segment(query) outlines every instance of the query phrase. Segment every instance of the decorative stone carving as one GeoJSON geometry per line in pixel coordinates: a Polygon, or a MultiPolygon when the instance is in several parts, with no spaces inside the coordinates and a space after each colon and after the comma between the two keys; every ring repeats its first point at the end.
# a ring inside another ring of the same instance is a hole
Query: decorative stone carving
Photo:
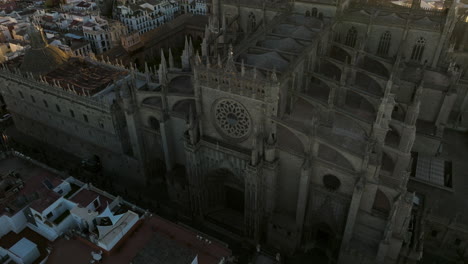
{"type": "Polygon", "coordinates": [[[234,140],[240,141],[245,140],[251,131],[251,118],[247,110],[243,105],[236,101],[228,99],[219,99],[213,106],[213,110],[214,120],[217,128],[222,135],[234,140]]]}

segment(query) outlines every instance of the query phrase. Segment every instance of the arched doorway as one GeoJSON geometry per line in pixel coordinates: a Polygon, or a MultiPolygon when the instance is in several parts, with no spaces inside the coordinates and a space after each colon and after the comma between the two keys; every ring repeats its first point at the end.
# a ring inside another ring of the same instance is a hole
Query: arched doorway
{"type": "Polygon", "coordinates": [[[205,214],[205,218],[209,221],[230,231],[239,234],[243,234],[244,228],[244,207],[245,203],[244,198],[244,183],[242,178],[236,176],[231,170],[224,168],[219,168],[209,172],[206,176],[207,190],[206,188],[207,200],[207,205],[205,214]]]}
{"type": "Polygon", "coordinates": [[[303,245],[306,250],[309,254],[314,256],[314,258],[326,260],[327,261],[322,263],[335,263],[338,256],[339,249],[341,242],[339,236],[331,227],[328,223],[324,222],[319,222],[314,224],[310,227],[309,231],[303,234],[303,245]]]}

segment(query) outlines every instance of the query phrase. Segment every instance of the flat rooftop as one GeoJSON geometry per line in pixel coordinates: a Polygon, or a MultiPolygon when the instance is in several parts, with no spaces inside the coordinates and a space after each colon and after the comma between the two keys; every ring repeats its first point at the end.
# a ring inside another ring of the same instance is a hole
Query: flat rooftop
{"type": "Polygon", "coordinates": [[[83,188],[71,198],[69,200],[78,204],[82,207],[86,207],[91,203],[97,198],[99,197],[100,205],[96,210],[100,213],[107,207],[108,203],[109,205],[112,201],[113,200],[96,192],[92,190],[85,189],[83,188]]]}
{"type": "MultiPolygon", "coordinates": [[[[115,247],[108,255],[104,254],[101,263],[106,264],[150,263],[157,263],[153,260],[157,259],[162,261],[167,259],[165,253],[178,258],[170,262],[156,262],[159,263],[170,263],[178,264],[179,259],[184,261],[192,256],[198,255],[198,263],[203,264],[218,264],[222,257],[227,257],[231,255],[231,250],[220,244],[214,241],[209,244],[198,239],[196,233],[191,231],[176,224],[156,216],[152,216],[136,224],[137,227],[129,232],[115,247]],[[150,245],[158,245],[159,248],[155,248],[150,245]],[[149,260],[152,257],[156,258],[149,260]]],[[[55,242],[51,253],[46,264],[75,264],[90,263],[92,257],[90,253],[99,251],[98,247],[84,241],[80,238],[75,237],[69,240],[63,239],[59,239],[55,242]]],[[[193,259],[188,262],[179,262],[182,263],[190,263],[193,259]]]]}
{"type": "Polygon", "coordinates": [[[65,89],[73,89],[76,93],[93,95],[101,91],[111,84],[116,80],[120,79],[127,74],[127,71],[119,70],[86,60],[79,58],[71,58],[65,63],[51,72],[47,73],[44,77],[51,84],[54,80],[58,82],[61,87],[65,89]]]}
{"type": "Polygon", "coordinates": [[[182,247],[175,241],[164,235],[156,233],[145,246],[132,261],[133,264],[144,264],[152,262],[162,264],[187,264],[192,262],[197,255],[195,251],[188,247],[182,247]]]}
{"type": "Polygon", "coordinates": [[[12,247],[24,238],[25,238],[37,245],[40,255],[32,264],[37,264],[41,262],[46,257],[48,253],[46,248],[51,245],[51,242],[42,236],[27,227],[24,230],[17,234],[12,231],[1,237],[0,242],[0,247],[7,249],[12,247]]]}
{"type": "Polygon", "coordinates": [[[59,176],[48,170],[18,157],[12,156],[5,159],[0,160],[0,175],[4,175],[13,171],[16,172],[19,177],[23,182],[23,188],[17,193],[1,203],[0,204],[0,214],[7,214],[11,215],[23,209],[27,205],[31,203],[31,207],[39,210],[46,207],[55,201],[59,197],[49,193],[54,191],[52,191],[43,183],[47,181],[53,187],[58,186],[62,181],[59,176]],[[5,211],[7,207],[9,211],[5,211]]]}

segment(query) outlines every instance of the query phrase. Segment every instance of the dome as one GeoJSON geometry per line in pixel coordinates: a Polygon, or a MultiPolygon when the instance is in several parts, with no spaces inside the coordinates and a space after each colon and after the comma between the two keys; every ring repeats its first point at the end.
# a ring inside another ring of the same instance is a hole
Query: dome
{"type": "Polygon", "coordinates": [[[45,74],[55,69],[67,61],[69,57],[68,55],[57,47],[48,45],[45,39],[42,31],[34,26],[30,26],[28,29],[28,32],[31,44],[31,48],[26,52],[24,56],[23,61],[19,69],[24,72],[30,72],[36,75],[45,74]]]}
{"type": "Polygon", "coordinates": [[[47,45],[46,47],[39,49],[31,49],[27,51],[25,55],[22,63],[20,67],[21,71],[26,72],[31,72],[36,75],[45,74],[52,71],[62,64],[68,60],[68,55],[56,47],[47,45]]]}

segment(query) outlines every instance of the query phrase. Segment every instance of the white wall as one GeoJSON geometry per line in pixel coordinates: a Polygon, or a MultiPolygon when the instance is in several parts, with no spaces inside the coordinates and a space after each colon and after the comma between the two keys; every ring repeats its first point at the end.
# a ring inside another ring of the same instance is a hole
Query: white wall
{"type": "Polygon", "coordinates": [[[54,241],[58,236],[56,232],[52,229],[49,227],[47,227],[39,228],[46,225],[39,222],[37,222],[38,226],[40,226],[41,227],[37,227],[32,224],[28,223],[27,226],[28,227],[37,233],[38,233],[44,237],[51,241],[54,241]]]}
{"type": "Polygon", "coordinates": [[[26,217],[23,212],[24,211],[18,211],[15,215],[10,218],[8,218],[10,222],[12,229],[15,233],[19,233],[20,232],[26,227],[27,221],[26,217]]]}
{"type": "MultiPolygon", "coordinates": [[[[139,219],[138,217],[134,217],[131,222],[124,226],[121,232],[116,235],[115,236],[112,241],[111,241],[107,244],[105,244],[100,241],[98,243],[99,246],[108,251],[110,251],[120,240],[136,223],[139,219]]],[[[126,215],[122,216],[125,217],[125,216],[126,215]]]]}
{"type": "Polygon", "coordinates": [[[4,236],[5,235],[12,230],[12,228],[9,221],[7,216],[4,215],[0,217],[0,237],[4,236]]]}
{"type": "Polygon", "coordinates": [[[70,213],[56,228],[56,230],[60,236],[62,234],[76,225],[74,218],[74,217],[70,216],[72,215],[70,213]]]}

